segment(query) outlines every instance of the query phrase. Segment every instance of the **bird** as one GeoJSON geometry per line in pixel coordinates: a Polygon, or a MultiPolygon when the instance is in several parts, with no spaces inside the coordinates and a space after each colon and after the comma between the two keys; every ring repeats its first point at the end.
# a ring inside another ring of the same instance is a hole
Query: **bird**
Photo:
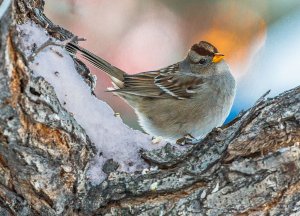
{"type": "Polygon", "coordinates": [[[112,81],[113,87],[107,90],[117,95],[128,103],[134,110],[137,115],[139,123],[145,132],[155,137],[161,137],[167,141],[180,143],[185,138],[201,139],[215,128],[221,126],[224,122],[229,114],[234,100],[236,88],[235,80],[228,65],[224,59],[224,55],[219,52],[216,47],[206,41],[202,41],[192,45],[184,59],[176,63],[160,69],[134,74],[129,74],[113,65],[79,45],[75,41],[66,43],[65,48],[70,55],[75,56],[77,53],[97,68],[108,74],[112,81]]]}

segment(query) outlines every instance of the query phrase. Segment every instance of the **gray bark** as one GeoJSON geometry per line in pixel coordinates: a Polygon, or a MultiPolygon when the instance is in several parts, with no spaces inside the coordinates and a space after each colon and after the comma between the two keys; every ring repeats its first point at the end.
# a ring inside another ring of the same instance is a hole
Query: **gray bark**
{"type": "MultiPolygon", "coordinates": [[[[94,149],[84,130],[75,120],[70,113],[61,106],[51,85],[41,77],[35,78],[29,75],[28,62],[18,44],[15,32],[15,24],[30,19],[46,29],[52,36],[61,40],[70,38],[73,34],[50,22],[43,13],[43,0],[15,0],[0,19],[0,202],[0,215],[293,215],[300,215],[300,209],[300,86],[273,98],[266,99],[263,97],[250,109],[242,113],[229,124],[213,131],[202,141],[183,152],[178,152],[174,146],[167,145],[161,149],[149,152],[143,151],[140,155],[149,163],[160,168],[144,173],[129,174],[117,172],[111,173],[107,179],[98,186],[91,186],[86,177],[89,162],[93,157],[94,149]]],[[[76,62],[78,70],[84,80],[93,86],[93,81],[87,68],[80,62],[76,62]]]]}

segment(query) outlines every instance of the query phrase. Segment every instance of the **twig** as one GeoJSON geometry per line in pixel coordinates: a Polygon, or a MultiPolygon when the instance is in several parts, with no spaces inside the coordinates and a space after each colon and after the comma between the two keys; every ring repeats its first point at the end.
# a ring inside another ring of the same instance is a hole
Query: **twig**
{"type": "Polygon", "coordinates": [[[44,43],[35,51],[28,57],[28,59],[30,62],[34,61],[34,59],[37,55],[38,54],[47,47],[50,46],[58,46],[63,48],[67,43],[72,42],[84,41],[87,39],[81,38],[77,38],[79,37],[75,36],[70,39],[71,40],[66,40],[62,42],[54,42],[53,43],[52,38],[50,38],[44,43]]]}

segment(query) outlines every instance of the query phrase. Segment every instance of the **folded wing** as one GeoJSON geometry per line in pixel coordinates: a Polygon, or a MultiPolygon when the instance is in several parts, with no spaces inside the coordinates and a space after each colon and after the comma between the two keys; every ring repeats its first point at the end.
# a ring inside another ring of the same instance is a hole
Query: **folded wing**
{"type": "Polygon", "coordinates": [[[145,72],[137,74],[124,76],[124,86],[119,89],[112,90],[113,92],[117,92],[145,97],[166,98],[171,98],[184,99],[193,97],[197,91],[201,86],[204,82],[202,78],[190,75],[182,74],[179,73],[179,67],[177,63],[166,68],[156,71],[145,72]]]}

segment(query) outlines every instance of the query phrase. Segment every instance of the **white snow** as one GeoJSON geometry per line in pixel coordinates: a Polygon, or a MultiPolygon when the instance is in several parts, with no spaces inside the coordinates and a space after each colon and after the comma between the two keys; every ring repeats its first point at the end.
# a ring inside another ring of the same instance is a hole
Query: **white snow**
{"type": "MultiPolygon", "coordinates": [[[[104,102],[92,95],[89,86],[83,80],[76,70],[72,59],[66,51],[60,47],[54,46],[46,48],[36,56],[34,60],[29,66],[32,71],[34,76],[42,76],[53,86],[60,102],[66,109],[73,114],[76,120],[85,130],[87,134],[96,147],[98,152],[92,162],[88,172],[88,176],[93,184],[98,184],[105,179],[106,175],[102,171],[102,167],[105,161],[111,158],[120,164],[119,171],[133,172],[137,170],[141,170],[149,166],[140,157],[138,152],[141,148],[148,149],[153,149],[162,145],[152,144],[151,137],[139,131],[130,128],[122,122],[121,117],[114,117],[114,111],[104,102]]],[[[39,47],[50,38],[44,29],[31,22],[26,23],[18,26],[18,30],[21,35],[21,43],[25,50],[25,54],[28,58],[31,53],[33,46],[39,47]]]]}

